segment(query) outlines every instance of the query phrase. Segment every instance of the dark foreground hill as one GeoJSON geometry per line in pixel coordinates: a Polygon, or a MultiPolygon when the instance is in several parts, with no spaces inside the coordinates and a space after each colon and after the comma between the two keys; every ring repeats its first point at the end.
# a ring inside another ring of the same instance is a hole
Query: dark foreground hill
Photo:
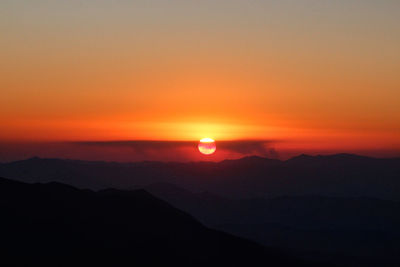
{"type": "Polygon", "coordinates": [[[96,192],[88,190],[81,190],[60,183],[38,184],[28,184],[0,178],[0,257],[2,266],[162,266],[311,266],[272,249],[268,249],[246,240],[204,227],[189,215],[152,196],[144,190],[130,191],[107,190],[96,192]]]}
{"type": "Polygon", "coordinates": [[[102,189],[111,187],[127,189],[133,186],[144,186],[160,182],[171,183],[192,191],[206,191],[224,196],[235,197],[261,197],[315,195],[342,197],[372,197],[385,199],[400,200],[400,159],[378,159],[346,154],[338,154],[329,156],[299,156],[286,161],[282,161],[257,157],[249,157],[236,160],[228,160],[220,162],[195,162],[191,163],[161,162],[116,163],[108,162],[92,162],[68,160],[34,158],[0,165],[0,176],[28,182],[42,182],[57,181],[83,188],[102,189]]]}

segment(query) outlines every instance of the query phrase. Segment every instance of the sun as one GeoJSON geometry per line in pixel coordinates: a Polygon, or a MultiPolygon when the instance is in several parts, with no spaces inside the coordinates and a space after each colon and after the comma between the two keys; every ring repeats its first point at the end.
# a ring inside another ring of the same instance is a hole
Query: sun
{"type": "Polygon", "coordinates": [[[210,138],[204,138],[199,141],[198,148],[201,153],[205,155],[209,155],[213,154],[216,150],[216,144],[214,140],[210,138]]]}

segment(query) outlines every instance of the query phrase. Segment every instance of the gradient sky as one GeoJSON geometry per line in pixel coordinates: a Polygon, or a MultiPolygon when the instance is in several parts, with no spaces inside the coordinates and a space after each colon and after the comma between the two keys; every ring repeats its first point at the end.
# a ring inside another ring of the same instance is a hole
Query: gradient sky
{"type": "Polygon", "coordinates": [[[200,1],[180,0],[112,1],[2,0],[0,4],[0,91],[0,142],[40,141],[177,140],[198,140],[206,136],[217,140],[282,140],[281,148],[327,150],[382,150],[400,151],[400,0],[338,0],[334,1],[316,0],[241,0],[204,0],[200,1]]]}

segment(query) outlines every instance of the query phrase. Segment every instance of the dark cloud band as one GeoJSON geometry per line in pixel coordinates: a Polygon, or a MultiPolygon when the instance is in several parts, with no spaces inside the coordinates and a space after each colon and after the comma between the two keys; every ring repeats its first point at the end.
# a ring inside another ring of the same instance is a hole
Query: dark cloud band
{"type": "MultiPolygon", "coordinates": [[[[132,141],[87,141],[73,142],[73,144],[87,146],[110,147],[119,147],[130,148],[137,152],[145,152],[149,150],[154,150],[175,149],[185,147],[196,147],[198,143],[197,141],[161,141],[139,140],[134,140],[132,141]]],[[[234,140],[230,141],[216,141],[218,150],[225,150],[231,152],[242,154],[246,154],[271,155],[271,153],[277,153],[273,149],[273,144],[277,141],[271,140],[234,140]]]]}

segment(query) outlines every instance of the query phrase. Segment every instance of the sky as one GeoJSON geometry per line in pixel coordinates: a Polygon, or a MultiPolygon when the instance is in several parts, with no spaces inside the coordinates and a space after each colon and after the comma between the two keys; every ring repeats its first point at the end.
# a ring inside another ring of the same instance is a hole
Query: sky
{"type": "Polygon", "coordinates": [[[0,147],[4,156],[15,149],[3,150],[11,144],[54,142],[82,142],[143,141],[184,142],[209,137],[219,141],[243,143],[253,140],[268,145],[267,150],[326,152],[357,152],[375,155],[400,155],[400,1],[394,0],[291,0],[205,0],[201,1],[181,0],[112,1],[4,0],[0,2],[0,147]]]}

